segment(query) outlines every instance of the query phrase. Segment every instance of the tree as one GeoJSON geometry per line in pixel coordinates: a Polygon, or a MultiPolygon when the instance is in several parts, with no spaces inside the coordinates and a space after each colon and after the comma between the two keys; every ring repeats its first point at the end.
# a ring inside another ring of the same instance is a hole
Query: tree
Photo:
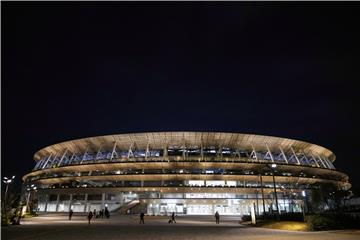
{"type": "Polygon", "coordinates": [[[2,200],[2,205],[3,203],[2,210],[2,217],[1,219],[2,225],[8,225],[10,222],[11,217],[13,217],[13,215],[21,214],[21,197],[19,193],[16,193],[9,189],[8,194],[7,192],[7,197],[6,201],[2,200]]]}

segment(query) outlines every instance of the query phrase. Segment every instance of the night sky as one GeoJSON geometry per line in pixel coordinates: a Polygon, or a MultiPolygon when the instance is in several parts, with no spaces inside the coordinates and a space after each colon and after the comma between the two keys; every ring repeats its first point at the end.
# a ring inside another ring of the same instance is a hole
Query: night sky
{"type": "Polygon", "coordinates": [[[338,170],[349,174],[351,182],[356,188],[360,187],[359,99],[360,93],[357,82],[360,78],[360,6],[359,2],[337,3],[323,3],[199,2],[159,2],[155,3],[127,2],[84,2],[38,3],[1,2],[2,8],[2,176],[16,175],[20,186],[20,178],[34,167],[32,156],[38,150],[49,145],[67,140],[101,135],[149,131],[216,131],[261,134],[297,139],[321,145],[333,151],[337,157],[335,164],[338,170]]]}

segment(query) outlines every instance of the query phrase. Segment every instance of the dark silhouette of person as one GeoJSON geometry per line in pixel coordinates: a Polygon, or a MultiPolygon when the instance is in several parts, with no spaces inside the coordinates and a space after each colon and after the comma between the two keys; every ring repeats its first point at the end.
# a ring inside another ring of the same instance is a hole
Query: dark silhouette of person
{"type": "Polygon", "coordinates": [[[220,218],[220,214],[218,212],[217,210],[215,214],[216,224],[219,224],[220,218]]]}
{"type": "Polygon", "coordinates": [[[91,220],[93,216],[93,215],[92,211],[89,211],[87,218],[88,218],[88,223],[89,225],[91,220]]]}
{"type": "Polygon", "coordinates": [[[94,209],[93,212],[93,216],[95,219],[96,215],[96,209],[94,209]]]}
{"type": "Polygon", "coordinates": [[[176,223],[175,218],[175,212],[173,212],[171,218],[172,222],[175,223],[176,223]]]}
{"type": "Polygon", "coordinates": [[[140,223],[139,224],[141,224],[141,223],[144,224],[144,215],[145,215],[142,211],[140,214],[140,223]]]}
{"type": "Polygon", "coordinates": [[[105,207],[105,214],[106,218],[109,218],[110,217],[110,213],[107,207],[105,207]]]}
{"type": "Polygon", "coordinates": [[[74,210],[70,209],[69,214],[69,219],[70,221],[73,215],[73,211],[74,210]]]}
{"type": "Polygon", "coordinates": [[[104,210],[103,208],[100,212],[100,216],[103,220],[104,214],[104,210]]]}

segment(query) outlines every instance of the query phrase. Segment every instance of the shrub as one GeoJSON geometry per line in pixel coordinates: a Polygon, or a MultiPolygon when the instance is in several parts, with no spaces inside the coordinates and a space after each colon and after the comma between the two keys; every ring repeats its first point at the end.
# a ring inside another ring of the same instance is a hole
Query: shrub
{"type": "Polygon", "coordinates": [[[285,221],[301,221],[305,220],[303,218],[303,213],[282,213],[280,216],[280,220],[285,221]]]}
{"type": "Polygon", "coordinates": [[[306,220],[308,227],[309,230],[312,231],[317,231],[335,229],[337,228],[336,220],[328,216],[318,215],[311,215],[313,216],[308,216],[306,220]]]}
{"type": "Polygon", "coordinates": [[[330,213],[332,214],[326,213],[328,214],[322,214],[310,215],[306,217],[306,221],[308,226],[308,230],[313,231],[328,230],[352,228],[359,228],[360,226],[360,220],[358,215],[352,215],[340,213],[330,213]]]}
{"type": "Polygon", "coordinates": [[[8,226],[10,221],[7,215],[2,215],[1,218],[1,226],[8,226]]]}
{"type": "Polygon", "coordinates": [[[251,221],[251,216],[249,215],[243,215],[241,218],[242,221],[251,221]]]}
{"type": "Polygon", "coordinates": [[[303,214],[301,213],[297,213],[298,212],[294,213],[281,213],[279,216],[279,220],[277,214],[272,214],[268,213],[265,215],[262,214],[257,216],[257,219],[262,220],[272,220],[289,221],[303,221],[303,214]]]}

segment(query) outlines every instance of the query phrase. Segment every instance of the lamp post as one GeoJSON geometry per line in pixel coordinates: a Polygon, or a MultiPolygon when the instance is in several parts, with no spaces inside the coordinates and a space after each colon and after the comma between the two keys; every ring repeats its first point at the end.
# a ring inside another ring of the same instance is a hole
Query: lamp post
{"type": "Polygon", "coordinates": [[[4,205],[2,209],[3,209],[5,217],[7,217],[7,208],[6,204],[7,200],[7,193],[9,189],[9,185],[14,181],[15,177],[16,176],[12,176],[11,178],[4,177],[3,180],[3,181],[6,185],[4,199],[4,205]]]}
{"type": "Polygon", "coordinates": [[[10,177],[12,178],[3,177],[3,181],[6,185],[5,193],[4,198],[4,208],[6,208],[7,195],[9,186],[13,181],[15,178],[15,176],[10,177]]]}
{"type": "Polygon", "coordinates": [[[279,210],[278,201],[276,189],[275,176],[274,177],[275,173],[275,170],[277,166],[274,162],[273,164],[271,164],[272,175],[273,181],[274,191],[276,206],[276,210],[277,220],[279,220],[279,210]]]}
{"type": "Polygon", "coordinates": [[[29,212],[29,202],[31,194],[32,189],[33,190],[36,191],[37,187],[33,184],[31,186],[27,188],[27,191],[29,191],[28,194],[26,204],[26,211],[24,212],[29,212]]]}

